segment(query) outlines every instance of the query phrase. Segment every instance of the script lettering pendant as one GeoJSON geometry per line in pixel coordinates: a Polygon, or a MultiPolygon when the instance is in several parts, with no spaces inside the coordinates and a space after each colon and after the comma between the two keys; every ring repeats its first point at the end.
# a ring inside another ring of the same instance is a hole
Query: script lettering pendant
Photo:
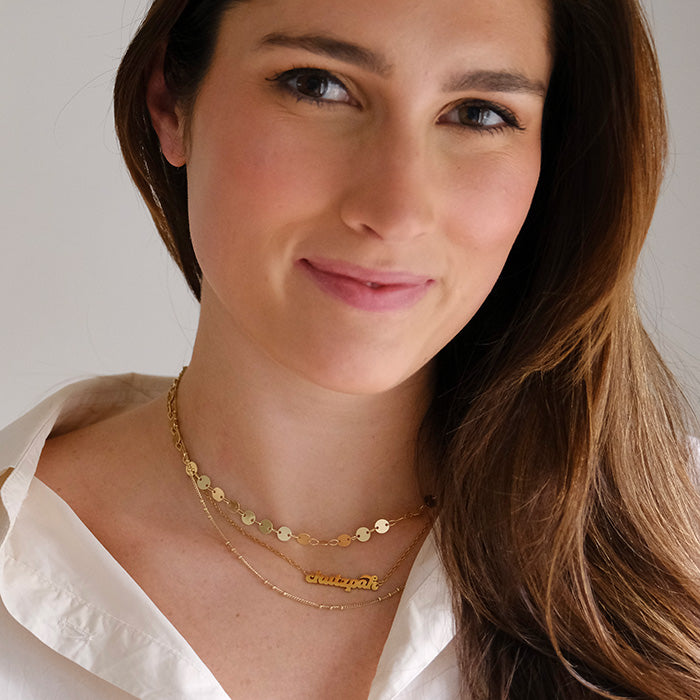
{"type": "Polygon", "coordinates": [[[350,578],[344,577],[338,574],[329,576],[317,571],[305,575],[305,581],[310,584],[330,586],[342,588],[347,592],[355,590],[366,590],[377,591],[380,586],[377,575],[363,575],[357,578],[350,578]]]}

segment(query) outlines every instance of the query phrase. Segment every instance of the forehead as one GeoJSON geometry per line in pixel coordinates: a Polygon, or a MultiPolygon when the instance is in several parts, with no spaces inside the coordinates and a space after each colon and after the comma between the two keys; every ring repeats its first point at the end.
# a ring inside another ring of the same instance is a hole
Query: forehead
{"type": "Polygon", "coordinates": [[[549,72],[550,9],[548,0],[252,0],[233,5],[225,16],[219,39],[226,44],[228,39],[250,45],[269,33],[292,35],[311,34],[329,36],[370,48],[389,69],[401,67],[410,56],[426,67],[445,62],[466,59],[479,62],[483,69],[527,66],[542,75],[549,72]]]}

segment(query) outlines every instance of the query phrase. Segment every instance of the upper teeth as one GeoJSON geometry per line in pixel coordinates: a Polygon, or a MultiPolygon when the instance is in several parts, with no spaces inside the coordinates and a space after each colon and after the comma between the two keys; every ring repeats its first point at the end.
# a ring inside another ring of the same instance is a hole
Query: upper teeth
{"type": "Polygon", "coordinates": [[[383,285],[381,285],[377,283],[371,282],[367,282],[364,284],[369,287],[375,289],[383,285]]]}

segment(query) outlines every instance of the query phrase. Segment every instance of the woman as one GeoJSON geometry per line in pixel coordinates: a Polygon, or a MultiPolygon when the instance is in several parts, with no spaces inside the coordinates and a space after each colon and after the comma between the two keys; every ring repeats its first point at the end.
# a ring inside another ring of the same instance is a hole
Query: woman
{"type": "Polygon", "coordinates": [[[72,697],[209,697],[478,698],[697,697],[700,692],[698,500],[692,479],[688,431],[675,387],[639,324],[632,297],[633,270],[658,192],[664,151],[663,109],[656,62],[638,6],[631,0],[532,0],[326,3],[321,0],[155,1],[121,65],[114,92],[117,129],[127,163],[167,245],[202,305],[192,362],[175,383],[130,376],[73,387],[10,428],[5,437],[3,576],[3,674],[9,693],[48,698],[60,682],[72,697]],[[44,679],[26,676],[40,662],[44,679]]]}

